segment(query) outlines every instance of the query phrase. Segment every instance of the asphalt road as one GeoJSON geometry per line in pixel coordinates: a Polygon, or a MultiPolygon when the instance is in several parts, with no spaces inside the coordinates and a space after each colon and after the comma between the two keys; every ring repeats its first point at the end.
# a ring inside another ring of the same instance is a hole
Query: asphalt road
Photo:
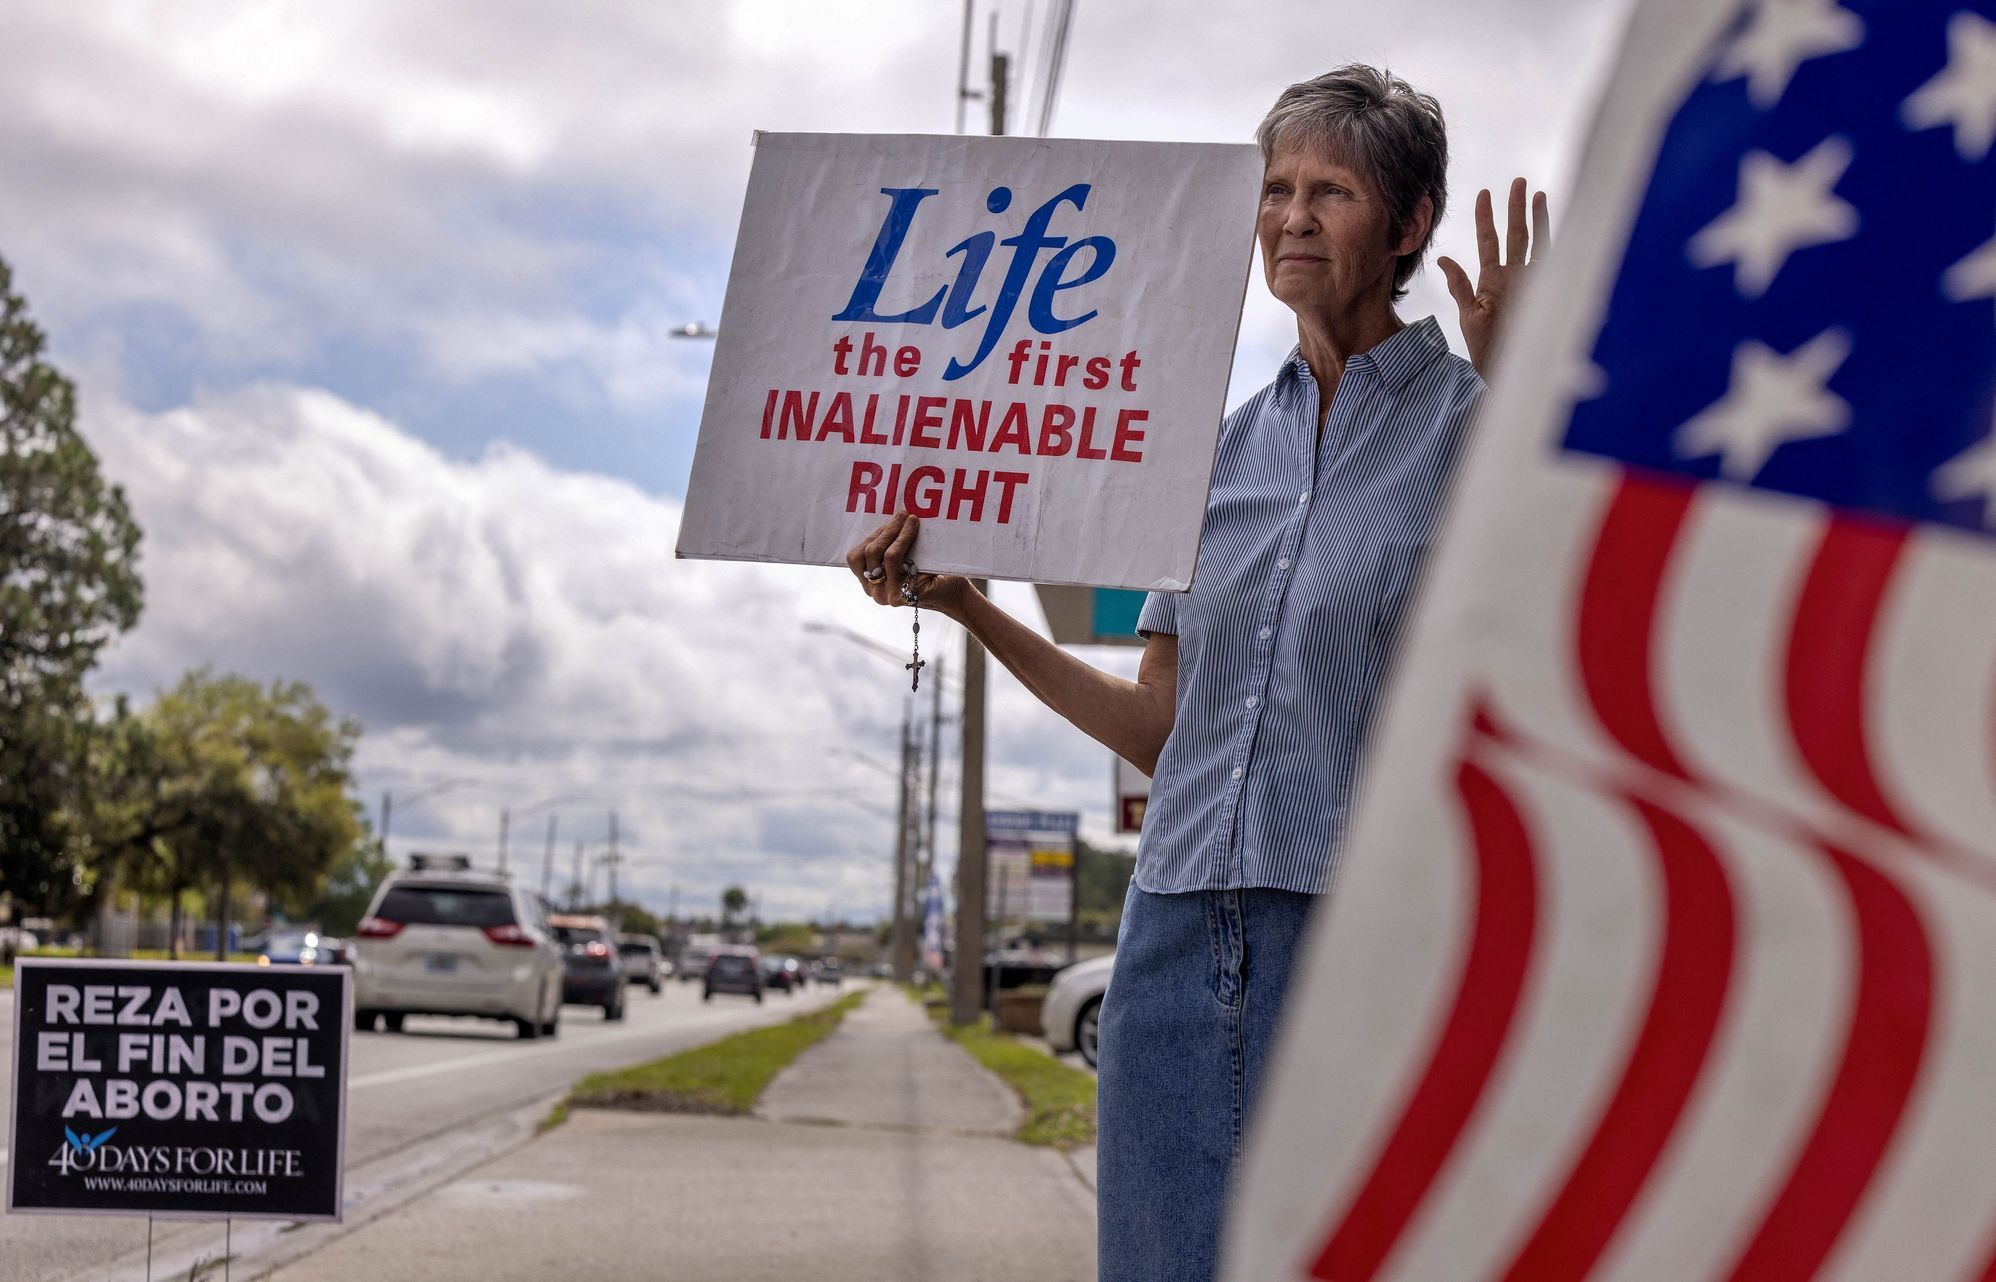
{"type": "MultiPolygon", "coordinates": [[[[772,992],[760,1007],[746,998],[719,996],[703,1005],[697,984],[668,983],[657,997],[640,988],[632,990],[623,1023],[607,1023],[591,1008],[565,1007],[558,1039],[518,1043],[510,1026],[470,1019],[410,1018],[404,1034],[354,1033],[351,1044],[347,1162],[350,1182],[355,1169],[559,1091],[585,1073],[648,1060],[758,1024],[774,1022],[833,1000],[835,990],[817,987],[794,997],[772,992]]],[[[66,1278],[145,1248],[147,1227],[143,1218],[0,1215],[0,1282],[66,1278]]],[[[13,994],[0,990],[0,1089],[11,1099],[13,994]]],[[[155,1251],[201,1227],[159,1220],[154,1227],[155,1251]]],[[[0,1140],[4,1141],[9,1111],[0,1108],[0,1140]]],[[[0,1162],[5,1163],[7,1146],[0,1141],[0,1162]]]]}

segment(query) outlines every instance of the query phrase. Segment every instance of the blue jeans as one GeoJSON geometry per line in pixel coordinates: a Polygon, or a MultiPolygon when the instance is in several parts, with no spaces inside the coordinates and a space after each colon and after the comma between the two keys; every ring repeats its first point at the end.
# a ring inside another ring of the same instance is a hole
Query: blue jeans
{"type": "Polygon", "coordinates": [[[1223,1211],[1247,1119],[1268,1059],[1284,995],[1315,896],[1269,889],[1152,894],[1132,886],[1126,901],[1112,980],[1103,1001],[1098,1036],[1098,1225],[1100,1282],[1205,1282],[1215,1275],[1223,1211]]]}

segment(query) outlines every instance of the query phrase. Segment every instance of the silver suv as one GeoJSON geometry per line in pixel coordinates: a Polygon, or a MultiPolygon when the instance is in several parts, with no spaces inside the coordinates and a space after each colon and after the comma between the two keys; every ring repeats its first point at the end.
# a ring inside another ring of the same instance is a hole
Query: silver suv
{"type": "Polygon", "coordinates": [[[369,1032],[380,1020],[390,1032],[400,1032],[407,1014],[474,1016],[511,1021],[523,1040],[557,1034],[563,981],[563,958],[539,898],[499,874],[473,871],[464,857],[439,859],[417,856],[409,870],[391,875],[378,889],[354,939],[355,1027],[369,1032]]]}

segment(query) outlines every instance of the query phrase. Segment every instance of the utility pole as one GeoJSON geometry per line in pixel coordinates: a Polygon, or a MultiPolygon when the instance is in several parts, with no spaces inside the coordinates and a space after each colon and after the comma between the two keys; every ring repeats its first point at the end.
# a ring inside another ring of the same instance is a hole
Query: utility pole
{"type": "Polygon", "coordinates": [[[580,841],[576,841],[575,846],[571,880],[568,899],[569,911],[575,911],[583,888],[582,884],[584,853],[584,844],[580,841]]]}
{"type": "Polygon", "coordinates": [[[938,810],[937,799],[941,761],[940,741],[946,670],[944,657],[939,656],[936,662],[935,687],[931,703],[925,825],[924,856],[919,865],[919,896],[926,896],[928,883],[934,872],[937,848],[936,843],[938,810]]]}
{"type": "Polygon", "coordinates": [[[548,824],[543,866],[541,878],[540,894],[543,901],[547,901],[550,891],[551,868],[555,848],[557,825],[557,814],[549,813],[548,824]]]}
{"type": "Polygon", "coordinates": [[[388,853],[388,840],[389,826],[392,813],[392,794],[384,788],[380,810],[380,821],[378,830],[381,852],[385,858],[388,853]]]}
{"type": "MultiPolygon", "coordinates": [[[[983,1005],[983,978],[986,847],[984,801],[986,729],[986,654],[980,643],[966,629],[963,708],[961,727],[961,792],[957,878],[957,922],[952,981],[951,1021],[958,1026],[976,1022],[983,1005]]],[[[991,134],[1002,137],[1006,131],[1006,85],[1010,60],[996,49],[996,14],[992,15],[992,51],[990,67],[991,134]]],[[[975,579],[974,591],[988,592],[988,579],[975,579]]]]}
{"type": "Polygon", "coordinates": [[[506,873],[508,858],[508,844],[510,813],[510,807],[502,807],[498,848],[498,869],[501,874],[506,873]]]}
{"type": "Polygon", "coordinates": [[[911,776],[915,743],[912,724],[913,700],[910,696],[905,703],[902,724],[895,854],[892,922],[890,940],[893,974],[896,982],[907,983],[912,979],[913,961],[912,934],[908,908],[908,889],[914,802],[911,776]]]}
{"type": "Polygon", "coordinates": [[[975,0],[964,0],[963,27],[960,48],[959,74],[956,109],[955,133],[963,134],[965,125],[965,107],[968,102],[977,99],[980,95],[968,87],[968,80],[975,0]]]}
{"type": "MultiPolygon", "coordinates": [[[[957,877],[957,917],[952,990],[951,1020],[961,1026],[976,1021],[983,1006],[983,968],[985,921],[986,842],[984,808],[986,677],[986,655],[980,643],[966,631],[966,644],[960,761],[961,791],[957,877]]],[[[975,591],[986,591],[988,580],[974,580],[975,591]]]]}
{"type": "Polygon", "coordinates": [[[610,812],[609,849],[603,859],[608,871],[608,890],[613,930],[621,927],[621,913],[618,895],[617,870],[621,857],[618,847],[618,816],[614,810],[610,812]]]}
{"type": "Polygon", "coordinates": [[[996,50],[998,29],[997,13],[991,15],[990,101],[991,105],[990,127],[992,136],[1002,136],[1006,135],[1007,111],[1007,92],[1009,76],[1009,56],[996,50]]]}

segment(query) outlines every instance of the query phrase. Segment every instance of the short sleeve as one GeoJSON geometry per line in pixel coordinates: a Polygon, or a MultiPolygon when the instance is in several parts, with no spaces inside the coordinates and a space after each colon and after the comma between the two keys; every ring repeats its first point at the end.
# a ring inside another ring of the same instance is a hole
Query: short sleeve
{"type": "Polygon", "coordinates": [[[1177,604],[1181,593],[1149,592],[1141,610],[1136,629],[1140,635],[1148,636],[1153,633],[1178,635],[1177,604]]]}

